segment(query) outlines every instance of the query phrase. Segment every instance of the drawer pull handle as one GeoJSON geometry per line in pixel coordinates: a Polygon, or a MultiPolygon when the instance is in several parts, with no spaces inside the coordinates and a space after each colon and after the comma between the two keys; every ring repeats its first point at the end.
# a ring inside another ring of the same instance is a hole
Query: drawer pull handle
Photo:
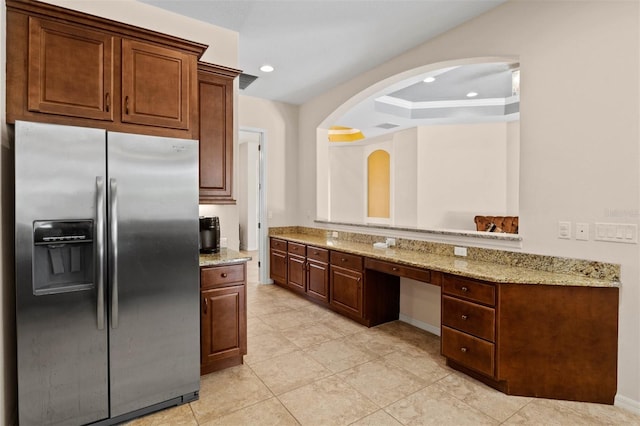
{"type": "Polygon", "coordinates": [[[315,250],[314,255],[319,255],[319,253],[320,252],[316,251],[315,250]]]}
{"type": "Polygon", "coordinates": [[[461,319],[463,320],[467,320],[468,318],[468,316],[464,314],[462,316],[461,314],[461,319]]]}
{"type": "Polygon", "coordinates": [[[465,347],[461,347],[460,350],[461,352],[465,353],[469,350],[465,347]]]}
{"type": "Polygon", "coordinates": [[[461,288],[462,292],[467,292],[469,291],[468,287],[464,286],[461,288]]]}
{"type": "Polygon", "coordinates": [[[229,275],[226,273],[222,273],[221,276],[223,278],[225,278],[229,275]]]}
{"type": "Polygon", "coordinates": [[[392,267],[393,272],[394,271],[398,271],[399,269],[396,267],[392,267]]]}
{"type": "Polygon", "coordinates": [[[341,262],[345,262],[348,260],[345,258],[341,258],[341,262]]]}

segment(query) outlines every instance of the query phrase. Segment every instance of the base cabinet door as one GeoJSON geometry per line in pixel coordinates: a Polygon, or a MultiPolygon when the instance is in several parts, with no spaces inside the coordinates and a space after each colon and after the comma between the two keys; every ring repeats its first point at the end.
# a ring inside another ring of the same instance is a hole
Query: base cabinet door
{"type": "Polygon", "coordinates": [[[306,289],[306,260],[304,257],[294,256],[289,253],[288,262],[288,286],[293,290],[298,291],[304,293],[306,289]]]}
{"type": "Polygon", "coordinates": [[[246,353],[247,342],[246,338],[245,285],[234,286],[201,291],[202,318],[201,325],[201,361],[203,368],[206,364],[222,360],[226,358],[242,356],[246,353]]]}
{"type": "Polygon", "coordinates": [[[283,286],[287,285],[287,253],[277,250],[271,249],[270,256],[270,277],[275,283],[283,286]]]}
{"type": "Polygon", "coordinates": [[[329,302],[328,295],[329,297],[329,268],[327,264],[308,260],[307,265],[307,294],[311,297],[320,301],[327,303],[329,302]]]}
{"type": "Polygon", "coordinates": [[[352,317],[359,318],[363,318],[363,276],[362,272],[347,269],[331,265],[330,269],[331,273],[330,284],[330,304],[336,309],[352,317]]]}

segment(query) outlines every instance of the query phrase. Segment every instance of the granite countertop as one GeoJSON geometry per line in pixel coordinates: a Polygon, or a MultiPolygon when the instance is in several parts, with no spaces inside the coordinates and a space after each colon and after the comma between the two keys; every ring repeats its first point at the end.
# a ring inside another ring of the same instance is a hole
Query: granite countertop
{"type": "Polygon", "coordinates": [[[345,252],[397,263],[499,283],[528,284],[563,285],[597,287],[619,287],[620,283],[616,281],[598,279],[576,274],[559,273],[467,259],[461,257],[440,255],[423,251],[391,248],[381,249],[372,247],[373,245],[355,242],[336,240],[313,235],[292,233],[286,234],[271,235],[273,237],[329,249],[333,249],[345,252]]]}
{"type": "Polygon", "coordinates": [[[233,264],[241,263],[246,262],[252,260],[252,258],[234,250],[222,248],[219,253],[207,254],[199,254],[199,267],[208,266],[213,266],[233,264]]]}

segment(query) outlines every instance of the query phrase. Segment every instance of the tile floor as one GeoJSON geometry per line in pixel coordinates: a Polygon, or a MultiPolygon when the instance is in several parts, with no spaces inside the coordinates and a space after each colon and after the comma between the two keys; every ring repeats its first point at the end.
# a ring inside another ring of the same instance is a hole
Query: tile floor
{"type": "Polygon", "coordinates": [[[541,399],[507,396],[447,367],[439,352],[439,337],[398,321],[368,329],[309,302],[277,286],[258,284],[257,253],[252,253],[254,260],[248,264],[248,352],[244,365],[202,376],[200,400],[138,419],[129,424],[137,426],[156,425],[438,425],[640,425],[640,416],[613,406],[541,399]]]}

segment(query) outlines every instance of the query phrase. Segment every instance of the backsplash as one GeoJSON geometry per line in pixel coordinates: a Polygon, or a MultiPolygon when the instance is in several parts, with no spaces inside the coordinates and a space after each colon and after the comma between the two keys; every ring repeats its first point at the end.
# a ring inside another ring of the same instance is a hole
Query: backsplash
{"type": "MultiPolygon", "coordinates": [[[[586,276],[591,278],[614,281],[620,281],[620,265],[595,261],[516,252],[501,250],[472,247],[468,247],[466,259],[551,272],[586,276]]],[[[424,252],[446,256],[454,256],[454,245],[402,238],[396,238],[396,248],[401,249],[424,252]]],[[[293,227],[278,227],[269,229],[269,235],[300,234],[319,236],[324,236],[331,241],[333,230],[295,226],[293,227]]],[[[387,237],[385,236],[338,231],[338,240],[372,245],[377,242],[385,242],[387,237]]]]}

